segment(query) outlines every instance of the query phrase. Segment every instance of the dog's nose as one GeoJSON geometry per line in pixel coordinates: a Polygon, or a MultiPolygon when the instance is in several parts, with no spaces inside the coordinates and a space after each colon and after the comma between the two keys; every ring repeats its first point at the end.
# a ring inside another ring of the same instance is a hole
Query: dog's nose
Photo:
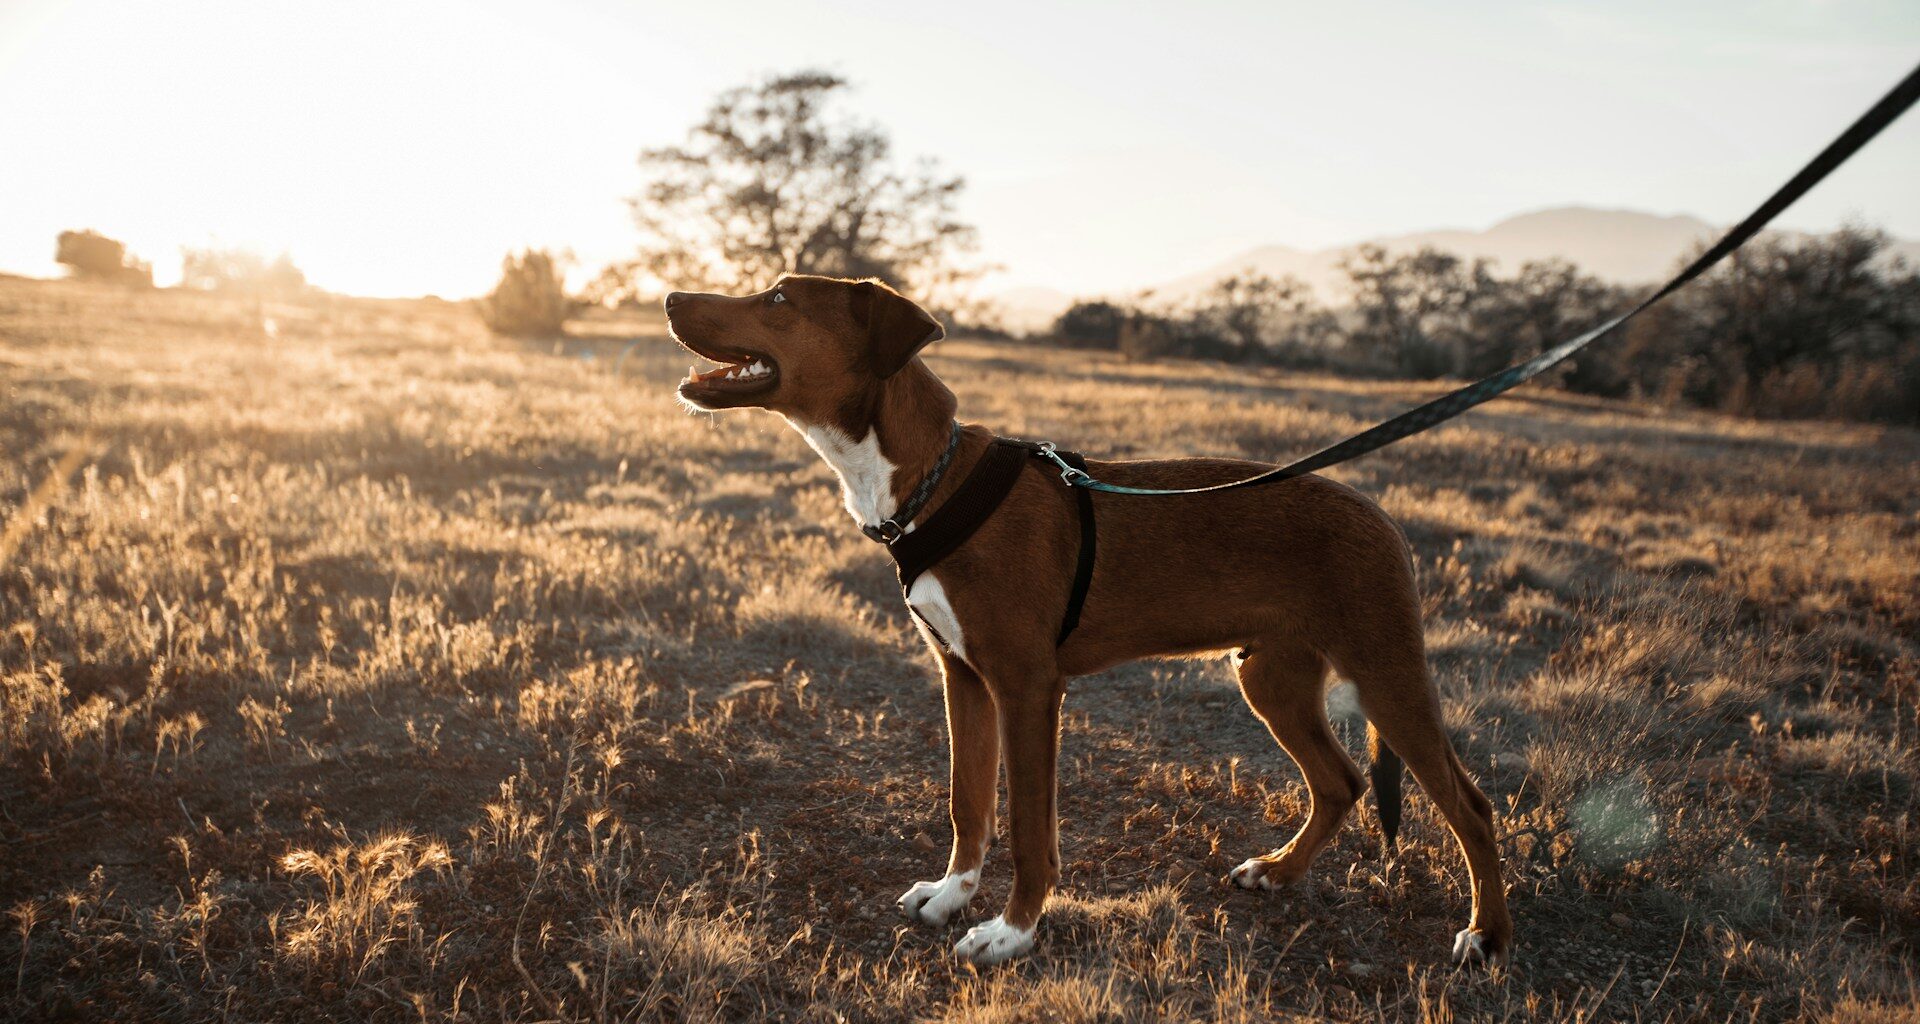
{"type": "Polygon", "coordinates": [[[664,299],[664,307],[670,310],[677,304],[688,297],[688,293],[676,291],[667,294],[664,299]]]}

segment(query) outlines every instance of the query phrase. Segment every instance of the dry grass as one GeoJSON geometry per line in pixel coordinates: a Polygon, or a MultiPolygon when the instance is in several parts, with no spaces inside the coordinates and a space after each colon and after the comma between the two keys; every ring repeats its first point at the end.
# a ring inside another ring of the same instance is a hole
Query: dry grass
{"type": "MultiPolygon", "coordinates": [[[[268,308],[206,296],[0,279],[0,907],[0,1012],[23,1020],[1268,1020],[1907,1020],[1920,1012],[1920,648],[1920,438],[1905,432],[1810,424],[1766,425],[1532,392],[1339,472],[1401,517],[1418,550],[1433,650],[1456,741],[1498,806],[1520,939],[1516,967],[1497,979],[1449,971],[1443,955],[1466,910],[1457,851],[1416,790],[1402,854],[1383,865],[1366,811],[1296,891],[1258,896],[1222,884],[1229,867],[1289,833],[1306,802],[1295,772],[1242,708],[1220,663],[1151,664],[1080,681],[1069,698],[1062,776],[1064,887],[1032,961],[979,973],[946,956],[956,934],[905,928],[891,900],[945,858],[943,718],[931,667],[904,619],[886,562],[846,523],[825,467],[771,419],[689,417],[670,398],[683,358],[641,323],[597,322],[558,347],[495,340],[454,305],[355,301],[268,308]]],[[[1012,433],[1134,455],[1299,452],[1430,393],[1416,386],[1111,359],[957,340],[934,356],[972,416],[1012,433]]],[[[978,911],[991,913],[1009,869],[995,856],[978,911]]]]}

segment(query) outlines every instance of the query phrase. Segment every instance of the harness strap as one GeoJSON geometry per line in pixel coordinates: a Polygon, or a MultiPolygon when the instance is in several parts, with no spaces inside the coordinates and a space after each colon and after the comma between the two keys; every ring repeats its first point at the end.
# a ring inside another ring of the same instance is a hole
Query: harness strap
{"type": "Polygon", "coordinates": [[[1025,449],[995,440],[987,449],[957,490],[917,528],[903,535],[887,547],[897,564],[898,577],[903,590],[909,590],[916,578],[962,545],[990,516],[1011,489],[1026,464],[1028,454],[1025,449]]]}
{"type": "MultiPolygon", "coordinates": [[[[1084,470],[1085,460],[1075,452],[1053,452],[1052,445],[996,437],[954,493],[917,528],[898,537],[887,547],[894,560],[903,595],[909,593],[915,580],[966,542],[990,517],[1016,483],[1029,458],[1049,453],[1084,470]]],[[[1080,542],[1072,589],[1055,644],[1063,643],[1078,624],[1093,575],[1096,550],[1096,527],[1091,493],[1074,488],[1080,531],[1080,542]]]]}
{"type": "MultiPolygon", "coordinates": [[[[1096,553],[1096,527],[1091,489],[1070,487],[1075,496],[1080,529],[1080,541],[1073,586],[1055,645],[1063,644],[1076,627],[1092,580],[1096,553]]],[[[1085,473],[1085,458],[1075,452],[1060,452],[1059,457],[1069,465],[1085,473]]]]}

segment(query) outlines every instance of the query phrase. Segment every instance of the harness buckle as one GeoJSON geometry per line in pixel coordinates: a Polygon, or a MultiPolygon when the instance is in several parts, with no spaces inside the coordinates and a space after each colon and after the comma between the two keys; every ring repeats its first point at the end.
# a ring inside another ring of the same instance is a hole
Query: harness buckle
{"type": "Polygon", "coordinates": [[[904,529],[890,518],[873,525],[861,524],[861,530],[870,539],[890,546],[899,540],[905,533],[904,529]]]}

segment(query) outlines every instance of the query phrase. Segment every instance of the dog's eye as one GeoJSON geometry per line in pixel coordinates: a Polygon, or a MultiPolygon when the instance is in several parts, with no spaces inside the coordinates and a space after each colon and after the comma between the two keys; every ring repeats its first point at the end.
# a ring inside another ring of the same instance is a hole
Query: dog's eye
{"type": "Polygon", "coordinates": [[[776,304],[785,303],[787,299],[784,293],[776,291],[770,296],[769,302],[776,304]]]}

